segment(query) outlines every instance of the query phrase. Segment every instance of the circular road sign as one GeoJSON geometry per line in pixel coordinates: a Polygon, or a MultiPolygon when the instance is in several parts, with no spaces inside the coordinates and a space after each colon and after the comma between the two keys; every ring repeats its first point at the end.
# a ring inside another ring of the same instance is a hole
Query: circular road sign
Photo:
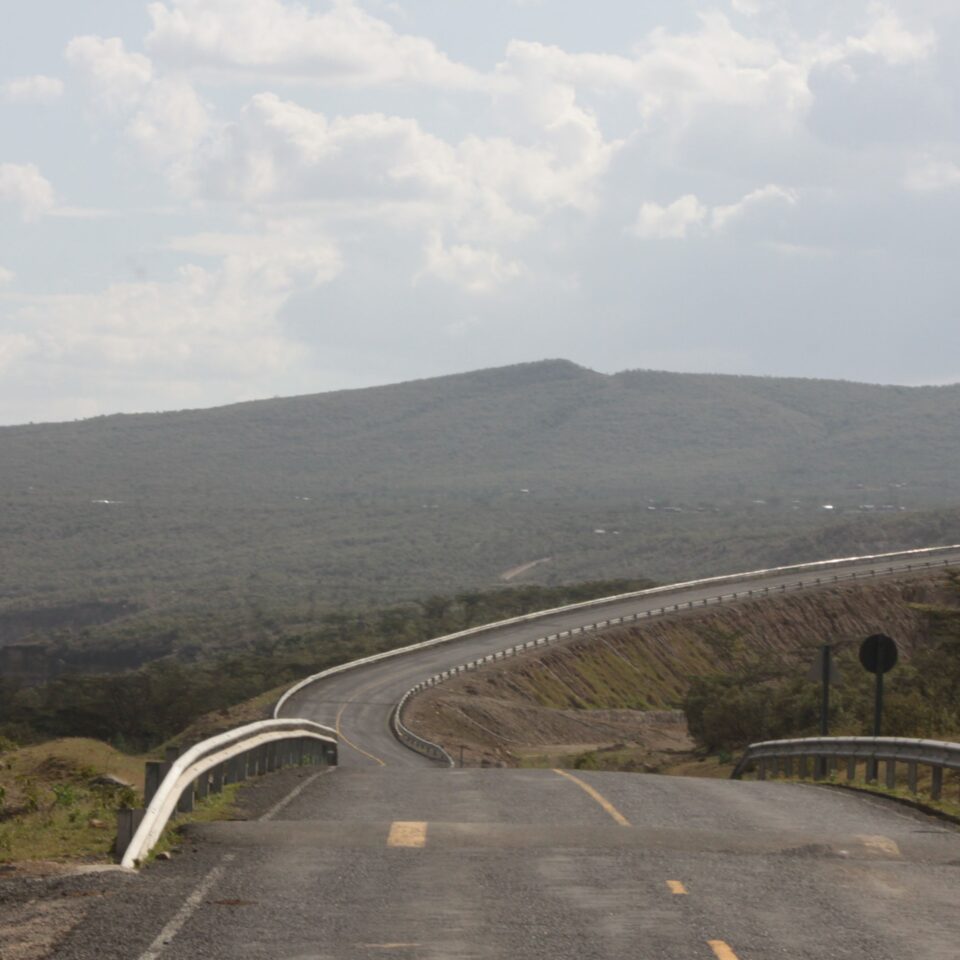
{"type": "Polygon", "coordinates": [[[880,674],[888,672],[897,663],[898,657],[897,645],[893,639],[883,634],[876,634],[865,639],[861,645],[859,652],[859,659],[864,668],[871,673],[880,674]]]}

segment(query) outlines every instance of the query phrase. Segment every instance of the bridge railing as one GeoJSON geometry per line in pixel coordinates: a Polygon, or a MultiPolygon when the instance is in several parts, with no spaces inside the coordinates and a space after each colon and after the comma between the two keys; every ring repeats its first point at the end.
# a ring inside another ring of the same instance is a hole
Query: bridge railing
{"type": "Polygon", "coordinates": [[[731,775],[732,779],[739,779],[752,768],[761,781],[775,776],[826,779],[845,767],[847,781],[853,781],[857,778],[859,767],[863,763],[865,779],[869,782],[878,781],[880,764],[884,764],[884,784],[889,790],[897,787],[898,766],[905,766],[907,788],[914,794],[918,793],[919,767],[929,767],[931,772],[929,796],[938,801],[942,796],[944,770],[960,771],[960,743],[945,741],[888,737],[815,737],[767,741],[751,744],[743,754],[731,775]]]}
{"type": "Polygon", "coordinates": [[[180,754],[175,750],[169,751],[164,762],[147,762],[145,782],[145,810],[119,810],[116,850],[123,867],[134,867],[144,860],[156,844],[171,817],[177,812],[186,813],[192,811],[195,801],[220,792],[225,785],[277,770],[285,766],[304,764],[337,764],[337,734],[333,729],[302,719],[272,719],[242,726],[202,741],[180,754]]]}

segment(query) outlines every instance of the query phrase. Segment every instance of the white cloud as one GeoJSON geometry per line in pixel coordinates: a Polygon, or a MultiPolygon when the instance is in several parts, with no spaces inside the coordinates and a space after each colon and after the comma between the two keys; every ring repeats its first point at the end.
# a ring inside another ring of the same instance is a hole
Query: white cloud
{"type": "Polygon", "coordinates": [[[293,292],[326,283],[340,271],[340,257],[333,245],[318,236],[273,230],[268,224],[262,234],[241,236],[210,234],[176,240],[170,246],[216,258],[217,263],[209,268],[193,264],[182,266],[172,280],[161,282],[117,283],[96,294],[49,295],[37,297],[14,312],[7,323],[14,332],[6,348],[9,356],[30,354],[31,359],[47,366],[64,365],[76,370],[99,369],[105,377],[140,378],[143,382],[199,380],[258,384],[296,368],[303,358],[304,348],[285,334],[279,322],[280,311],[293,292]]]}
{"type": "Polygon", "coordinates": [[[204,197],[258,204],[329,201],[353,204],[356,211],[371,203],[403,209],[402,217],[433,229],[454,225],[464,241],[484,244],[518,237],[531,230],[544,215],[562,208],[589,209],[593,188],[608,164],[614,148],[595,141],[588,130],[556,129],[540,145],[522,146],[504,137],[469,137],[454,145],[424,130],[416,120],[374,113],[331,118],[270,94],[259,94],[246,105],[238,122],[225,128],[220,138],[200,157],[199,180],[204,197]]]}
{"type": "Polygon", "coordinates": [[[909,167],[906,175],[905,184],[909,190],[922,193],[938,192],[942,190],[960,186],[960,165],[950,160],[937,158],[929,155],[925,155],[913,161],[909,167]]]}
{"type": "Polygon", "coordinates": [[[644,203],[641,207],[635,224],[628,231],[640,239],[684,239],[692,228],[700,226],[706,221],[709,210],[694,195],[688,194],[665,206],[654,203],[644,203]]]}
{"type": "Polygon", "coordinates": [[[861,52],[876,55],[892,65],[907,64],[927,59],[935,49],[937,42],[936,35],[931,28],[918,33],[911,32],[903,23],[895,12],[881,5],[874,5],[875,17],[868,30],[862,37],[848,39],[846,45],[847,51],[853,53],[861,52]]]}
{"type": "Polygon", "coordinates": [[[797,196],[795,192],[773,184],[771,184],[751,192],[734,204],[714,207],[711,220],[713,229],[722,230],[731,222],[743,216],[751,209],[773,202],[782,202],[792,206],[797,203],[797,196]]]}
{"type": "Polygon", "coordinates": [[[768,185],[749,193],[733,204],[708,207],[692,194],[688,194],[665,206],[655,203],[643,203],[634,224],[628,228],[627,232],[641,239],[684,239],[694,232],[704,233],[709,232],[720,233],[734,221],[744,216],[751,210],[772,202],[783,202],[793,205],[798,201],[794,192],[775,185],[768,185]]]}
{"type": "Polygon", "coordinates": [[[43,176],[34,164],[0,164],[0,204],[8,204],[14,207],[24,221],[31,221],[50,211],[54,203],[54,193],[52,185],[43,176]]]}
{"type": "Polygon", "coordinates": [[[93,36],[79,36],[68,42],[65,53],[67,61],[80,72],[93,89],[98,106],[109,112],[119,112],[131,109],[141,101],[153,79],[154,73],[150,60],[142,54],[128,52],[122,39],[93,36]]]}
{"type": "Polygon", "coordinates": [[[429,239],[426,249],[426,263],[418,278],[432,276],[463,289],[472,294],[487,294],[503,284],[522,276],[523,268],[519,262],[506,260],[497,251],[480,249],[464,244],[445,245],[439,233],[435,231],[429,239]]]}
{"type": "Polygon", "coordinates": [[[314,12],[304,5],[271,0],[169,0],[148,5],[153,27],[147,41],[149,51],[160,61],[182,68],[246,77],[253,75],[359,85],[384,84],[405,81],[450,87],[477,87],[483,82],[479,73],[452,61],[425,38],[397,33],[389,24],[368,14],[351,0],[337,0],[323,13],[314,12]]]}
{"type": "Polygon", "coordinates": [[[0,266],[0,288],[11,285],[15,279],[15,273],[7,268],[0,266]]]}
{"type": "Polygon", "coordinates": [[[36,104],[49,104],[57,100],[63,95],[64,85],[60,79],[43,75],[36,75],[28,77],[14,78],[4,83],[0,89],[5,100],[11,103],[36,104]]]}
{"type": "Polygon", "coordinates": [[[182,194],[190,191],[194,152],[211,130],[212,120],[209,108],[186,80],[176,76],[158,76],[150,60],[142,54],[127,52],[121,39],[86,36],[73,39],[67,46],[67,59],[82,74],[99,108],[124,125],[124,132],[150,162],[164,170],[175,192],[182,194]]]}

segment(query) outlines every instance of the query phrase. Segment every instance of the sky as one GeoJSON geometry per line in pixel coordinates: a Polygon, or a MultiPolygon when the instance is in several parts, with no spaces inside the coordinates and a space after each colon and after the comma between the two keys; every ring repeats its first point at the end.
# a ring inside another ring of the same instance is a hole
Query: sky
{"type": "Polygon", "coordinates": [[[560,356],[604,373],[636,368],[843,379],[911,385],[960,381],[960,5],[954,0],[600,0],[96,0],[33,0],[8,6],[0,39],[0,424],[79,419],[108,413],[168,410],[366,386],[560,356]]]}

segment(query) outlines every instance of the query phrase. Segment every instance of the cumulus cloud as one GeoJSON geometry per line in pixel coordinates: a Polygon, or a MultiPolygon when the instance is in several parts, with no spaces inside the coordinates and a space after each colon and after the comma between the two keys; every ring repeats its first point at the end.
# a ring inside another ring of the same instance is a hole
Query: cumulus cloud
{"type": "Polygon", "coordinates": [[[33,221],[51,210],[54,204],[54,190],[50,183],[33,164],[21,164],[5,163],[0,165],[0,204],[9,205],[17,211],[23,221],[33,221]]]}
{"type": "Polygon", "coordinates": [[[358,85],[382,84],[403,81],[460,88],[481,86],[482,76],[465,66],[452,61],[427,38],[397,33],[389,24],[367,13],[351,0],[336,0],[323,12],[316,12],[301,4],[284,3],[279,0],[246,0],[241,5],[232,0],[169,0],[148,5],[153,27],[147,41],[149,51],[161,61],[183,68],[248,78],[252,75],[358,85]]]}
{"type": "Polygon", "coordinates": [[[629,232],[641,239],[684,239],[692,228],[702,225],[707,219],[710,210],[693,195],[688,194],[665,206],[654,203],[644,203],[641,207],[636,221],[629,232]]]}
{"type": "Polygon", "coordinates": [[[781,202],[791,206],[795,205],[798,199],[795,192],[774,184],[770,184],[749,193],[736,203],[729,205],[715,207],[712,212],[711,223],[714,230],[722,230],[732,222],[744,216],[752,209],[774,202],[781,202]]]}
{"type": "Polygon", "coordinates": [[[417,280],[428,275],[461,288],[472,294],[487,294],[503,284],[522,275],[524,267],[518,262],[504,259],[497,251],[480,249],[464,244],[446,245],[438,232],[433,232],[425,250],[425,265],[417,280]]]}
{"type": "Polygon", "coordinates": [[[668,205],[645,203],[641,206],[637,219],[628,229],[629,233],[641,239],[684,239],[692,233],[721,232],[733,222],[746,215],[752,210],[773,202],[783,202],[793,206],[797,201],[796,193],[776,185],[768,185],[748,193],[734,204],[709,207],[692,194],[685,195],[668,205]]]}
{"type": "Polygon", "coordinates": [[[76,37],[68,43],[65,53],[68,63],[80,72],[92,89],[98,105],[111,113],[130,109],[139,103],[153,79],[154,73],[151,61],[144,54],[128,52],[121,38],[104,38],[90,35],[76,37]]]}
{"type": "Polygon", "coordinates": [[[853,53],[865,53],[877,56],[894,65],[903,65],[927,59],[936,47],[936,36],[932,29],[914,32],[907,28],[894,10],[878,5],[875,9],[875,17],[866,33],[860,37],[849,38],[846,43],[846,51],[853,53]]]}
{"type": "Polygon", "coordinates": [[[54,102],[62,96],[64,89],[64,84],[60,79],[43,75],[32,76],[11,79],[0,86],[0,93],[7,102],[26,104],[49,104],[54,102]]]}
{"type": "Polygon", "coordinates": [[[146,158],[165,171],[172,186],[180,195],[189,192],[194,161],[193,154],[210,130],[212,122],[211,112],[191,84],[181,77],[157,75],[151,60],[142,54],[128,52],[121,39],[84,36],[71,40],[66,49],[66,58],[83,78],[98,108],[122,124],[127,138],[138,147],[146,158]]]}
{"type": "Polygon", "coordinates": [[[522,146],[504,137],[468,137],[455,145],[424,130],[417,120],[381,114],[362,114],[332,118],[271,94],[258,94],[249,101],[237,123],[229,125],[203,156],[199,174],[204,196],[223,200],[239,198],[248,203],[331,202],[356,204],[356,210],[371,202],[403,209],[402,217],[434,228],[455,224],[463,239],[471,242],[515,239],[534,227],[539,216],[564,208],[585,209],[590,203],[593,187],[609,160],[612,148],[601,148],[588,137],[581,142],[560,132],[561,142],[522,146]]]}
{"type": "Polygon", "coordinates": [[[267,224],[263,233],[245,235],[207,234],[181,238],[170,246],[213,259],[211,266],[187,263],[168,281],[112,284],[98,293],[42,296],[13,312],[7,326],[13,332],[0,345],[8,359],[27,354],[37,363],[101,370],[104,377],[140,378],[144,383],[207,379],[236,385],[259,384],[298,368],[306,349],[284,332],[278,315],[294,291],[329,282],[340,270],[340,257],[333,245],[319,236],[274,230],[267,224]]]}

